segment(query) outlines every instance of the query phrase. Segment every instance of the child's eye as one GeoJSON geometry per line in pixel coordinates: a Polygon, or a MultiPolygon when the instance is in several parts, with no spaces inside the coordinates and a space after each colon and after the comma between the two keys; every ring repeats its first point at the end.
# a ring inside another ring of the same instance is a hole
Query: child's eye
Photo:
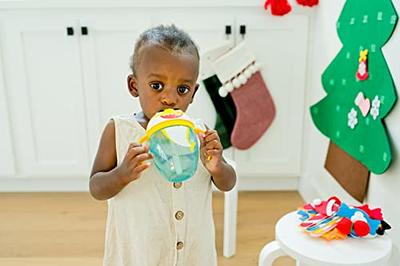
{"type": "Polygon", "coordinates": [[[178,93],[183,95],[184,94],[188,93],[190,90],[191,89],[187,86],[179,86],[177,89],[178,93]]]}
{"type": "Polygon", "coordinates": [[[159,90],[163,89],[163,84],[159,82],[152,82],[154,83],[150,83],[150,87],[153,89],[158,91],[159,90]]]}

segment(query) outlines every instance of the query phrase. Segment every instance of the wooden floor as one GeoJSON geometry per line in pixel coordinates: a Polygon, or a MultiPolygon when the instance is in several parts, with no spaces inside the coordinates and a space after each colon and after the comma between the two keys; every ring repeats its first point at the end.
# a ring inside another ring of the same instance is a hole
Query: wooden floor
{"type": "MultiPolygon", "coordinates": [[[[102,262],[106,208],[106,202],[93,200],[88,193],[0,193],[0,265],[9,266],[81,266],[100,266],[102,262]]],[[[213,204],[216,228],[218,260],[220,266],[238,266],[257,265],[258,255],[263,245],[274,239],[274,226],[277,220],[284,214],[294,210],[302,204],[302,199],[297,192],[239,192],[239,201],[237,243],[237,251],[234,257],[227,259],[222,257],[223,219],[223,194],[215,191],[213,204]]],[[[296,265],[290,258],[281,258],[274,264],[282,266],[296,265]]]]}

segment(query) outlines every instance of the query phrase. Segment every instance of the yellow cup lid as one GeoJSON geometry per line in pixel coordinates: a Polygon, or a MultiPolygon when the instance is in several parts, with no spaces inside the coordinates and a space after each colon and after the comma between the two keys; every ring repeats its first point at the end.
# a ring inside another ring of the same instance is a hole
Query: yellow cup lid
{"type": "Polygon", "coordinates": [[[193,129],[196,133],[205,131],[195,126],[194,122],[190,118],[190,117],[181,110],[167,109],[166,110],[156,113],[150,120],[146,129],[145,135],[141,138],[140,138],[139,142],[142,143],[150,139],[151,136],[156,132],[167,127],[174,126],[185,126],[193,129]]]}

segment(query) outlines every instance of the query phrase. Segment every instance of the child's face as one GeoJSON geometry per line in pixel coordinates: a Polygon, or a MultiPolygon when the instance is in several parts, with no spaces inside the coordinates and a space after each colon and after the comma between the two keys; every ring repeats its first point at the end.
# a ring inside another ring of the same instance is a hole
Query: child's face
{"type": "Polygon", "coordinates": [[[144,114],[147,119],[151,118],[154,114],[165,109],[170,108],[186,111],[189,105],[192,101],[195,93],[198,87],[197,81],[198,73],[198,61],[196,57],[192,55],[184,53],[180,54],[177,53],[173,54],[166,49],[155,45],[148,45],[140,49],[140,59],[137,67],[135,76],[132,75],[128,76],[128,84],[130,92],[134,97],[138,96],[144,114]]]}

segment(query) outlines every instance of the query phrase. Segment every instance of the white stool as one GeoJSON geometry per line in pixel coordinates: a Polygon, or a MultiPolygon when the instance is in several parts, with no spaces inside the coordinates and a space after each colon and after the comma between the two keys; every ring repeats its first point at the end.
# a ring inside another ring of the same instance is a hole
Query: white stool
{"type": "Polygon", "coordinates": [[[324,239],[311,237],[304,233],[298,228],[299,220],[296,212],[291,212],[282,217],[278,222],[275,227],[276,240],[271,242],[264,246],[259,256],[259,266],[271,266],[274,260],[281,256],[290,256],[296,260],[298,266],[312,265],[325,266],[353,265],[362,266],[382,266],[386,265],[390,257],[392,248],[392,243],[390,238],[386,236],[380,236],[370,239],[356,239],[334,240],[328,241],[324,239]]]}

